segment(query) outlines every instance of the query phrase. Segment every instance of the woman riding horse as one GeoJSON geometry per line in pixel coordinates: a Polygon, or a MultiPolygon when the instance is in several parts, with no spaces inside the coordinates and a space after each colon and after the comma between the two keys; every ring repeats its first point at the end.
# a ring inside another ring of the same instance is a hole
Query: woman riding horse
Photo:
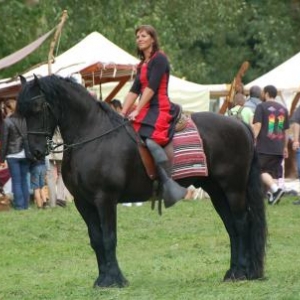
{"type": "Polygon", "coordinates": [[[141,25],[135,31],[136,35],[137,51],[138,55],[141,59],[136,77],[131,89],[126,98],[122,110],[122,114],[132,120],[134,128],[144,140],[154,159],[157,167],[159,177],[163,185],[163,196],[165,207],[170,207],[179,200],[185,198],[188,194],[187,189],[180,186],[168,176],[166,164],[168,163],[168,159],[164,151],[161,146],[168,144],[175,131],[175,122],[180,112],[179,106],[171,102],[168,96],[168,87],[170,68],[168,60],[165,54],[159,50],[159,45],[156,31],[151,25],[141,25]],[[139,95],[141,95],[139,102],[129,114],[128,113],[139,95]]]}

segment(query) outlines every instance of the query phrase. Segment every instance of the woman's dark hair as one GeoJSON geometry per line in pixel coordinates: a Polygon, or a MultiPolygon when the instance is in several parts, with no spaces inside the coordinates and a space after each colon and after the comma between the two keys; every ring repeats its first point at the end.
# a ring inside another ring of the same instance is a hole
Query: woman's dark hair
{"type": "MultiPolygon", "coordinates": [[[[140,26],[136,28],[135,33],[136,34],[140,31],[144,31],[148,33],[153,39],[154,41],[151,56],[150,56],[151,58],[153,54],[159,50],[159,46],[158,37],[156,31],[153,26],[149,25],[140,25],[140,26]]],[[[137,54],[141,61],[144,61],[145,59],[143,51],[137,48],[137,54]]]]}

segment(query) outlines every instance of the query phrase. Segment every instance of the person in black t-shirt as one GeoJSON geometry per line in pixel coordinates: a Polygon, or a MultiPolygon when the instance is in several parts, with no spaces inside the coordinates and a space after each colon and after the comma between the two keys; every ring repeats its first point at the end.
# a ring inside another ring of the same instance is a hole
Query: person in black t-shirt
{"type": "Polygon", "coordinates": [[[282,163],[283,159],[288,157],[287,143],[288,139],[287,129],[289,129],[288,111],[284,106],[276,102],[275,99],[277,95],[277,90],[274,86],[271,85],[264,87],[263,94],[265,101],[258,105],[255,111],[253,122],[254,133],[256,140],[256,147],[259,157],[261,168],[263,182],[271,192],[271,196],[269,199],[269,204],[275,204],[279,202],[284,192],[281,188],[279,188],[275,180],[281,177],[282,163]]]}

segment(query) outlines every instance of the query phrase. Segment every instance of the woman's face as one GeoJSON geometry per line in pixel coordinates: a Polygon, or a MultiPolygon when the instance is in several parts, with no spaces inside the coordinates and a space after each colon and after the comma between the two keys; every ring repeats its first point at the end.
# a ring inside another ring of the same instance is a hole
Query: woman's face
{"type": "Polygon", "coordinates": [[[137,32],[136,37],[136,42],[137,46],[141,51],[145,51],[152,48],[153,43],[154,41],[152,37],[144,30],[141,30],[137,32]]]}

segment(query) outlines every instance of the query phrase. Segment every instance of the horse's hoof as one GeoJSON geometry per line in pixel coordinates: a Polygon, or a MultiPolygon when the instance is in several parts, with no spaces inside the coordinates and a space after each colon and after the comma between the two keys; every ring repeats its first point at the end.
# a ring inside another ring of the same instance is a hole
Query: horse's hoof
{"type": "Polygon", "coordinates": [[[236,272],[238,271],[233,272],[227,271],[225,275],[223,280],[224,282],[228,282],[239,281],[248,280],[248,277],[244,274],[246,273],[240,272],[236,272]]]}
{"type": "Polygon", "coordinates": [[[235,270],[231,270],[231,269],[227,271],[224,277],[223,281],[226,282],[241,281],[246,280],[248,279],[246,275],[243,271],[235,270]]]}
{"type": "Polygon", "coordinates": [[[93,287],[96,288],[123,288],[129,285],[129,283],[125,278],[119,279],[114,279],[106,277],[98,277],[94,283],[93,287]]]}

